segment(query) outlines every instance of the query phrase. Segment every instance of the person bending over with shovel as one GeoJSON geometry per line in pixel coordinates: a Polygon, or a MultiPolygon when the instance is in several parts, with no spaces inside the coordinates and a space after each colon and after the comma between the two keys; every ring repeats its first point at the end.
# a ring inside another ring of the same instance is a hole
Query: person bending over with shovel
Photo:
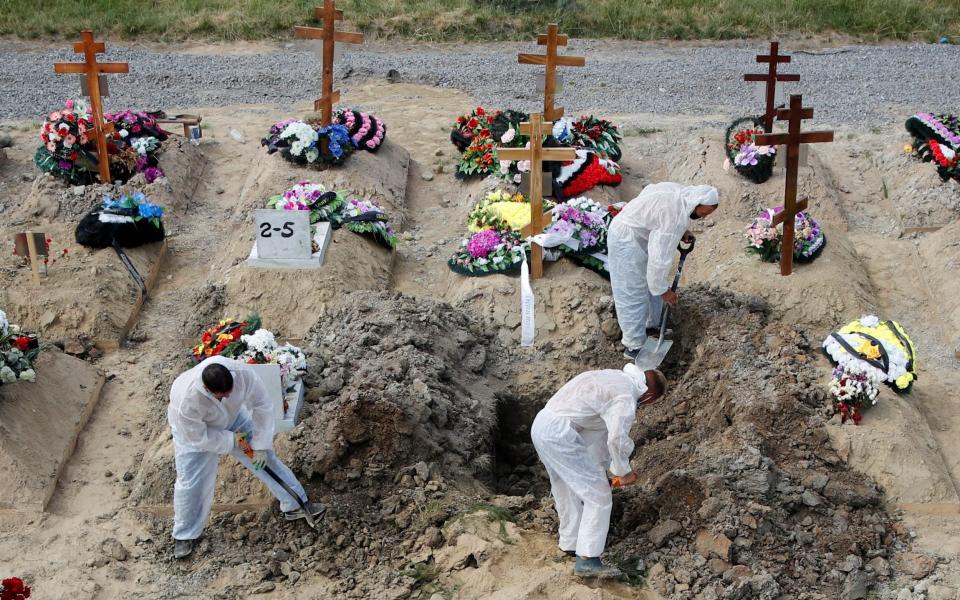
{"type": "Polygon", "coordinates": [[[704,185],[686,186],[676,183],[664,182],[647,186],[614,217],[608,232],[609,270],[615,307],[625,349],[624,356],[635,361],[643,348],[649,334],[659,323],[663,301],[673,307],[677,300],[676,290],[668,287],[674,252],[680,242],[691,244],[694,238],[688,230],[689,220],[702,218],[711,214],[718,207],[718,193],[714,187],[704,185]]]}
{"type": "Polygon", "coordinates": [[[290,469],[280,461],[273,450],[274,422],[273,409],[265,386],[254,370],[244,363],[215,355],[177,377],[172,386],[167,414],[173,437],[177,478],[174,489],[174,555],[178,560],[189,556],[204,527],[213,503],[219,455],[230,454],[255,474],[278,500],[287,520],[306,518],[312,525],[314,516],[322,514],[325,509],[321,504],[308,502],[303,488],[290,469]]]}
{"type": "Polygon", "coordinates": [[[531,429],[532,441],[548,473],[559,519],[559,548],[570,556],[576,556],[574,574],[583,577],[616,578],[623,576],[620,570],[604,563],[599,558],[605,546],[612,507],[611,488],[636,483],[637,475],[630,466],[630,456],[635,446],[629,435],[638,407],[654,402],[664,394],[666,387],[665,377],[657,370],[642,371],[633,364],[626,364],[622,370],[600,370],[581,373],[560,388],[537,415],[531,429]],[[607,470],[614,476],[612,483],[607,476],[607,470]]]}

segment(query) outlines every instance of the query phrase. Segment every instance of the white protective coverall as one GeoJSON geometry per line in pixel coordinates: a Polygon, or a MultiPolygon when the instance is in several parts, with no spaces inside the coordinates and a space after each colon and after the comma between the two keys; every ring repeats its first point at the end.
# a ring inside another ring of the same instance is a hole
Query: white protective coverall
{"type": "Polygon", "coordinates": [[[207,520],[213,501],[219,455],[230,454],[254,473],[280,502],[281,511],[295,511],[300,504],[263,470],[256,470],[241,449],[235,447],[234,432],[245,431],[253,449],[267,451],[267,465],[295,492],[306,502],[306,494],[293,473],[278,458],[273,450],[274,423],[273,408],[266,388],[257,373],[243,362],[216,356],[207,359],[177,377],[172,386],[167,414],[173,437],[177,477],[174,490],[174,517],[173,538],[179,540],[191,540],[199,537],[207,520]],[[223,364],[231,371],[234,384],[230,395],[218,401],[205,387],[201,379],[203,369],[213,363],[223,364]]]}
{"type": "Polygon", "coordinates": [[[675,183],[666,182],[646,186],[638,196],[629,202],[613,220],[608,232],[609,271],[618,321],[622,332],[622,344],[629,350],[640,348],[646,340],[646,328],[658,327],[662,306],[662,294],[669,290],[671,269],[676,249],[683,235],[689,226],[690,216],[698,205],[718,205],[717,189],[707,185],[687,186],[675,183]]]}
{"type": "Polygon", "coordinates": [[[532,441],[548,473],[559,519],[559,547],[565,551],[575,550],[578,556],[591,558],[600,556],[605,546],[612,507],[611,487],[606,472],[621,476],[631,472],[629,459],[634,447],[630,432],[637,408],[637,401],[647,390],[644,373],[632,363],[619,370],[600,370],[581,373],[563,386],[537,415],[531,429],[532,441]]]}

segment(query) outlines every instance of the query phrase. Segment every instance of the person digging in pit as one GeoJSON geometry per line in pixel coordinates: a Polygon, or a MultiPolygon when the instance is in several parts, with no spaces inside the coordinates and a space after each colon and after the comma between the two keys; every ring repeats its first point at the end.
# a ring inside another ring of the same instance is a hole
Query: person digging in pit
{"type": "Polygon", "coordinates": [[[630,456],[635,446],[629,435],[638,407],[654,402],[666,392],[666,381],[661,372],[654,370],[642,371],[633,364],[626,364],[622,370],[600,370],[581,373],[560,388],[537,415],[531,429],[532,441],[548,473],[559,519],[559,548],[568,555],[576,558],[574,574],[581,577],[618,578],[622,576],[620,570],[601,561],[600,557],[605,546],[612,507],[611,485],[632,485],[638,478],[630,465],[630,456]],[[607,470],[616,478],[608,481],[607,470]]]}
{"type": "Polygon", "coordinates": [[[621,331],[625,357],[635,360],[649,335],[658,327],[663,301],[673,307],[677,301],[677,293],[669,289],[669,278],[675,250],[680,242],[690,243],[693,235],[688,231],[689,221],[709,216],[718,207],[718,191],[713,187],[704,185],[686,186],[676,183],[664,182],[646,186],[637,197],[628,202],[612,221],[608,233],[609,271],[617,318],[621,331]]]}
{"type": "Polygon", "coordinates": [[[298,520],[306,516],[298,501],[285,491],[279,483],[264,473],[264,465],[268,467],[296,493],[315,517],[326,510],[321,504],[308,502],[303,488],[290,469],[280,461],[273,450],[274,423],[273,408],[264,384],[252,368],[238,361],[216,356],[206,360],[177,377],[172,386],[167,414],[173,437],[177,478],[174,489],[174,555],[178,560],[189,556],[202,532],[213,503],[219,455],[230,454],[262,481],[279,501],[286,520],[298,520]],[[251,447],[254,452],[251,460],[243,451],[251,447]]]}

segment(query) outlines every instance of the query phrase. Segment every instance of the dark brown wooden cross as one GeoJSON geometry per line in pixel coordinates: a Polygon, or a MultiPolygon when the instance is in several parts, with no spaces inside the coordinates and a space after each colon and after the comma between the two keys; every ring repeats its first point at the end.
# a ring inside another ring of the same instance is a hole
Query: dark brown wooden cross
{"type": "Polygon", "coordinates": [[[517,56],[519,64],[545,65],[543,118],[547,121],[553,121],[560,118],[564,115],[564,107],[554,107],[554,100],[556,92],[556,66],[564,66],[581,67],[585,65],[585,58],[578,56],[557,56],[557,46],[566,46],[568,42],[568,36],[559,34],[558,24],[550,23],[547,29],[547,33],[538,35],[537,44],[546,46],[546,55],[521,53],[517,56]]]}
{"type": "Polygon", "coordinates": [[[784,134],[768,134],[756,135],[754,143],[758,145],[784,145],[787,151],[784,203],[784,209],[773,218],[772,227],[783,224],[783,237],[781,247],[781,274],[785,276],[792,273],[795,219],[796,214],[807,208],[807,200],[797,202],[798,177],[800,150],[802,144],[832,142],[834,138],[834,131],[801,132],[802,119],[812,119],[814,112],[812,108],[803,108],[802,95],[791,95],[789,107],[776,110],[776,119],[788,121],[788,132],[784,134]]]}
{"type": "Polygon", "coordinates": [[[359,44],[363,43],[364,37],[362,33],[336,31],[335,22],[343,19],[343,11],[336,9],[334,0],[324,0],[324,7],[315,7],[315,17],[323,22],[322,28],[295,26],[294,30],[296,38],[309,39],[318,39],[323,41],[322,60],[322,96],[314,102],[314,110],[321,114],[321,126],[328,126],[332,121],[333,108],[340,99],[340,92],[333,90],[333,73],[335,42],[359,44]]]}
{"type": "MultiPolygon", "coordinates": [[[[544,162],[576,160],[576,151],[571,148],[543,148],[543,139],[552,132],[553,122],[544,121],[540,113],[532,113],[529,122],[520,123],[519,132],[530,137],[530,148],[497,148],[498,158],[502,160],[530,160],[530,189],[531,223],[520,232],[525,238],[542,233],[552,220],[551,215],[543,210],[543,188],[542,184],[543,170],[542,166],[544,162]]],[[[543,255],[541,246],[533,242],[531,246],[531,275],[535,280],[543,277],[543,255]]]]}
{"type": "Polygon", "coordinates": [[[751,82],[766,82],[766,107],[764,115],[764,130],[767,134],[772,132],[773,124],[776,114],[776,88],[777,82],[800,82],[800,75],[778,73],[778,64],[790,63],[792,58],[788,55],[780,55],[778,51],[779,47],[779,42],[770,42],[770,55],[757,55],[756,59],[757,63],[769,63],[769,69],[767,74],[744,74],[744,81],[751,82]]]}
{"type": "Polygon", "coordinates": [[[105,44],[101,42],[95,42],[93,31],[82,31],[81,36],[82,40],[73,44],[74,52],[83,54],[85,59],[84,63],[54,63],[54,69],[56,74],[85,74],[86,78],[94,124],[94,130],[93,135],[96,140],[98,151],[98,163],[101,182],[108,183],[112,181],[109,168],[109,159],[107,147],[107,135],[113,132],[114,128],[112,123],[104,123],[99,77],[101,73],[129,73],[128,63],[98,63],[95,55],[105,52],[105,44]]]}

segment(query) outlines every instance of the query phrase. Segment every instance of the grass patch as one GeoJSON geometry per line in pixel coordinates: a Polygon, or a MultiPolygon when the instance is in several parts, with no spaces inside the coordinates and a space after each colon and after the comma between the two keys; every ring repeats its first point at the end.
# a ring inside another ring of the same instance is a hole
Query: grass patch
{"type": "Polygon", "coordinates": [[[437,578],[439,574],[439,568],[433,563],[420,562],[413,564],[406,569],[400,572],[400,575],[409,577],[415,580],[417,586],[421,587],[433,583],[437,578]]]}
{"type": "MultiPolygon", "coordinates": [[[[340,0],[337,5],[344,10],[351,26],[380,37],[441,41],[529,39],[551,21],[558,22],[564,32],[574,37],[633,39],[714,39],[763,38],[789,32],[820,35],[832,32],[853,36],[866,42],[889,39],[935,41],[941,36],[960,37],[960,2],[936,0],[340,0]]],[[[87,0],[80,2],[73,0],[0,0],[0,35],[27,38],[74,39],[82,29],[94,29],[100,38],[146,39],[163,41],[194,40],[247,40],[291,38],[293,25],[306,24],[317,0],[87,0]]]]}
{"type": "Polygon", "coordinates": [[[460,514],[458,518],[462,519],[471,514],[479,512],[484,513],[487,521],[491,523],[498,522],[499,524],[498,539],[506,544],[512,545],[516,543],[513,539],[509,537],[506,527],[506,522],[516,523],[516,518],[510,510],[503,507],[481,503],[477,503],[472,505],[460,514]]]}

